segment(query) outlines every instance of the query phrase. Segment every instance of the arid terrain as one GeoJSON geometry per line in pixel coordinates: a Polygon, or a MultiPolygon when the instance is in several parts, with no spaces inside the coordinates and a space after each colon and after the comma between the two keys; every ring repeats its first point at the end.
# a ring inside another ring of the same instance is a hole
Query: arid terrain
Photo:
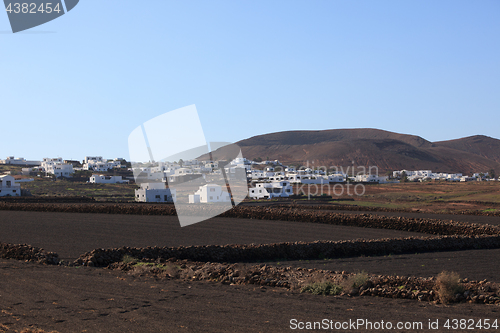
{"type": "MultiPolygon", "coordinates": [[[[338,322],[358,320],[422,323],[422,329],[392,330],[409,332],[428,331],[428,321],[439,321],[442,331],[447,319],[499,320],[500,244],[498,237],[500,222],[500,182],[480,182],[460,183],[436,182],[365,185],[363,196],[329,193],[327,187],[292,199],[244,201],[239,208],[207,221],[183,228],[179,226],[173,205],[129,203],[135,185],[96,185],[74,181],[37,178],[35,182],[23,184],[36,196],[18,199],[10,198],[0,201],[0,261],[0,332],[20,332],[26,328],[63,332],[281,332],[292,331],[291,320],[310,322],[326,319],[338,322]],[[303,291],[305,286],[336,280],[341,286],[351,277],[366,276],[370,284],[351,292],[347,288],[335,296],[314,295],[303,291]],[[437,288],[437,278],[443,271],[456,272],[470,294],[442,303],[437,288]],[[35,263],[27,255],[16,256],[18,247],[11,244],[28,244],[44,256],[45,251],[56,252],[59,265],[35,263]],[[418,282],[404,282],[407,277],[418,282]],[[127,256],[133,260],[125,265],[127,256]],[[154,253],[146,257],[150,248],[154,253]]],[[[371,331],[366,327],[359,327],[356,331],[371,331]]]]}
{"type": "MultiPolygon", "coordinates": [[[[223,280],[195,279],[185,275],[177,278],[155,274],[138,266],[129,270],[96,267],[67,265],[85,253],[100,248],[147,248],[153,246],[182,249],[189,246],[239,244],[262,244],[304,242],[304,246],[318,240],[337,242],[358,242],[429,236],[419,232],[297,221],[219,217],[181,229],[175,216],[49,212],[0,210],[1,243],[28,244],[58,253],[64,265],[45,265],[13,259],[0,259],[1,278],[0,291],[0,331],[15,332],[29,327],[63,332],[283,332],[291,330],[290,319],[307,322],[324,320],[343,321],[362,319],[373,321],[423,322],[423,329],[393,330],[410,332],[427,331],[428,320],[440,322],[442,332],[446,319],[500,319],[499,304],[479,304],[475,302],[443,303],[413,299],[347,295],[333,296],[312,295],[291,287],[280,287],[271,283],[227,283],[223,280]]],[[[412,276],[426,278],[435,277],[443,271],[455,271],[463,278],[479,282],[486,280],[495,287],[500,281],[499,248],[376,255],[314,258],[298,260],[278,258],[274,260],[243,263],[238,265],[264,265],[270,269],[290,269],[297,274],[312,272],[334,272],[338,275],[363,271],[373,276],[412,276]]],[[[472,222],[477,227],[500,224],[497,216],[480,216],[382,212],[375,213],[351,211],[337,212],[301,209],[308,216],[340,216],[348,221],[372,217],[378,222],[395,215],[409,214],[405,221],[422,223],[435,217],[456,218],[457,226],[466,226],[472,222]]],[[[355,331],[371,331],[362,327],[355,331]]],[[[268,207],[262,212],[273,212],[268,207]]]]}
{"type": "MultiPolygon", "coordinates": [[[[309,168],[314,162],[316,167],[325,166],[329,169],[334,166],[346,168],[351,165],[368,167],[377,165],[381,172],[397,170],[431,170],[435,172],[444,172],[470,174],[477,172],[485,172],[491,169],[500,170],[500,140],[480,135],[452,140],[436,142],[431,142],[422,137],[385,131],[376,129],[366,128],[362,129],[338,129],[318,131],[289,131],[265,134],[249,138],[235,143],[241,147],[243,155],[249,159],[259,158],[263,160],[276,159],[285,164],[299,166],[309,162],[309,168]]],[[[219,158],[226,158],[227,153],[223,148],[213,154],[219,158]]]]}
{"type": "Polygon", "coordinates": [[[308,200],[307,194],[319,196],[325,195],[333,197],[330,199],[324,198],[320,201],[331,204],[339,209],[346,208],[360,210],[380,210],[404,212],[415,212],[476,215],[500,215],[500,182],[496,181],[480,182],[458,182],[452,183],[444,181],[434,182],[416,182],[389,184],[370,184],[356,190],[360,195],[356,195],[354,185],[350,185],[349,193],[345,184],[341,187],[336,188],[332,185],[328,186],[296,186],[293,191],[307,196],[301,200],[297,200],[307,205],[312,205],[318,203],[313,200],[308,200]]]}

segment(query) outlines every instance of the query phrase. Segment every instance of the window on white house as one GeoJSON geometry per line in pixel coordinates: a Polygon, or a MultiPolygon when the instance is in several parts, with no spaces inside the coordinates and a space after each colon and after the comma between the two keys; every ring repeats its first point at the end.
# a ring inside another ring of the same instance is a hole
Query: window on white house
{"type": "Polygon", "coordinates": [[[211,199],[209,200],[213,200],[213,196],[208,197],[211,199]]]}

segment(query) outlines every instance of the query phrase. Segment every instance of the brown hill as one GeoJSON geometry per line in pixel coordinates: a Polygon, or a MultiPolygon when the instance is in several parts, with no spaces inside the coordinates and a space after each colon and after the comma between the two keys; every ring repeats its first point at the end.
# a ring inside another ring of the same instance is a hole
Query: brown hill
{"type": "MultiPolygon", "coordinates": [[[[278,160],[285,164],[294,165],[325,166],[330,169],[335,166],[345,168],[353,165],[366,167],[377,166],[381,174],[389,170],[413,169],[424,169],[436,172],[457,172],[465,174],[488,171],[492,169],[500,172],[500,140],[484,136],[476,136],[455,140],[436,142],[431,142],[418,136],[401,134],[375,129],[337,129],[320,131],[288,131],[261,135],[237,142],[242,150],[243,156],[249,159],[260,158],[264,159],[278,160]]],[[[224,159],[226,155],[223,148],[213,153],[214,158],[224,159]]]]}
{"type": "Polygon", "coordinates": [[[472,136],[454,140],[435,142],[435,145],[445,147],[452,148],[457,150],[464,151],[490,159],[500,163],[500,140],[496,139],[487,136],[479,135],[475,135],[477,136],[472,136]]]}

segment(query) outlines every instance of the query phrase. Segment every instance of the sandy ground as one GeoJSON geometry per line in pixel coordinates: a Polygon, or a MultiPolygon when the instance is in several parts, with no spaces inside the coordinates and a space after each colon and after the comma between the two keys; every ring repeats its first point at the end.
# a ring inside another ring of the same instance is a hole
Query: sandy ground
{"type": "MultiPolygon", "coordinates": [[[[423,329],[391,330],[408,332],[427,331],[440,332],[461,330],[447,330],[442,327],[447,319],[500,319],[500,306],[470,304],[438,305],[408,300],[367,297],[329,297],[298,293],[279,288],[261,288],[253,286],[231,286],[205,282],[187,282],[176,280],[156,280],[150,277],[134,276],[121,271],[84,267],[45,266],[12,260],[0,260],[0,331],[14,331],[31,326],[62,332],[277,332],[300,331],[290,329],[290,320],[309,321],[331,320],[342,321],[365,319],[375,322],[423,322],[423,329]],[[428,319],[439,320],[439,330],[428,330],[428,319]]],[[[62,258],[75,258],[81,253],[100,247],[133,246],[250,243],[264,243],[301,240],[397,237],[418,234],[398,231],[319,225],[307,223],[234,219],[216,219],[181,229],[174,217],[0,211],[0,242],[27,243],[60,253],[62,258]]],[[[278,263],[284,265],[386,274],[432,276],[444,270],[454,270],[471,279],[487,279],[498,282],[500,250],[465,251],[376,257],[367,257],[278,263]]],[[[350,332],[367,332],[364,326],[350,332]]]]}

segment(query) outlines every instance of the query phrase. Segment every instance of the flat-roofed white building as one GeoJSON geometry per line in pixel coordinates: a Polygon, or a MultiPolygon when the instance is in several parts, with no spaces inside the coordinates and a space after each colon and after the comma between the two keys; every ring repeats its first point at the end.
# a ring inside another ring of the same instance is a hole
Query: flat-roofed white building
{"type": "Polygon", "coordinates": [[[128,180],[124,180],[123,181],[122,176],[107,176],[103,175],[93,174],[89,179],[89,183],[97,183],[95,184],[103,183],[116,184],[127,183],[130,181],[128,180]]]}
{"type": "Polygon", "coordinates": [[[293,194],[293,188],[289,181],[273,181],[275,182],[257,183],[254,188],[249,188],[249,192],[248,196],[252,199],[258,199],[269,198],[269,199],[277,197],[287,197],[293,194]]]}
{"type": "Polygon", "coordinates": [[[328,180],[331,183],[340,183],[345,181],[346,179],[346,175],[342,174],[332,174],[327,176],[328,180]]]}
{"type": "Polygon", "coordinates": [[[111,169],[116,168],[121,166],[121,161],[116,159],[112,161],[108,161],[104,159],[100,156],[86,156],[84,160],[84,163],[82,169],[85,170],[90,170],[100,172],[105,172],[111,169]]]}
{"type": "Polygon", "coordinates": [[[380,176],[372,174],[364,174],[362,175],[357,175],[354,179],[354,181],[358,182],[373,183],[386,183],[387,181],[387,176],[380,176]]]}
{"type": "Polygon", "coordinates": [[[223,190],[221,186],[216,184],[207,184],[202,186],[193,194],[189,196],[189,203],[213,203],[230,202],[231,200],[230,196],[228,192],[223,190]]]}
{"type": "Polygon", "coordinates": [[[167,202],[176,202],[176,189],[165,188],[165,183],[161,182],[162,183],[142,183],[140,188],[135,190],[135,201],[140,202],[156,202],[160,203],[167,202]]]}
{"type": "Polygon", "coordinates": [[[21,157],[20,158],[16,158],[13,156],[9,156],[4,160],[0,160],[0,164],[19,165],[40,165],[41,161],[30,161],[25,159],[21,157]]]}
{"type": "Polygon", "coordinates": [[[74,172],[72,164],[64,163],[62,158],[44,158],[41,164],[40,169],[46,173],[53,174],[57,177],[70,177],[74,172]]]}
{"type": "Polygon", "coordinates": [[[21,189],[20,184],[16,183],[16,182],[15,178],[9,175],[4,175],[0,176],[0,196],[15,196],[13,197],[21,196],[21,189]]]}

